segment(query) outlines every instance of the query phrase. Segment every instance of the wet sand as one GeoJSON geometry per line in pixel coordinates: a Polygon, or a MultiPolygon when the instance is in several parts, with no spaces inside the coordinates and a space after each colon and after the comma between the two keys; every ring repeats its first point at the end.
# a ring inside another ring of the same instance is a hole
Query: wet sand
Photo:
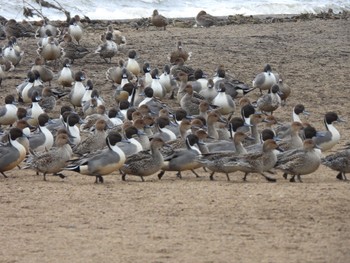
{"type": "MultiPolygon", "coordinates": [[[[96,185],[93,178],[65,171],[68,176],[65,180],[50,176],[46,182],[32,170],[15,169],[7,173],[8,179],[0,177],[0,262],[314,262],[349,262],[350,231],[349,222],[350,207],[349,183],[335,179],[336,172],[322,166],[314,173],[303,177],[304,183],[291,183],[283,179],[281,172],[276,173],[277,183],[268,183],[260,175],[251,175],[246,183],[242,181],[243,174],[238,172],[231,176],[232,181],[228,182],[225,175],[216,175],[216,181],[210,181],[208,174],[200,170],[201,178],[196,178],[190,173],[183,173],[183,180],[176,178],[175,173],[167,172],[161,181],[155,174],[146,178],[142,183],[138,177],[128,177],[126,182],[122,181],[119,171],[105,177],[105,183],[96,185]]],[[[328,111],[335,111],[348,122],[336,124],[341,134],[341,141],[332,151],[339,149],[348,142],[350,122],[348,94],[350,78],[350,22],[345,19],[313,19],[290,22],[233,24],[208,28],[182,28],[169,25],[165,31],[150,27],[135,28],[131,23],[117,23],[127,39],[126,50],[135,49],[139,54],[139,63],[148,61],[152,67],[161,69],[168,61],[167,56],[175,47],[178,40],[182,40],[184,49],[192,52],[191,60],[186,63],[194,68],[202,68],[210,77],[221,63],[238,79],[250,84],[256,74],[268,63],[283,77],[285,83],[293,89],[287,105],[275,111],[275,115],[281,122],[290,121],[292,108],[298,103],[303,103],[311,115],[301,117],[319,129],[324,131],[323,116],[328,111]]],[[[73,70],[84,69],[109,106],[113,103],[111,83],[105,79],[105,72],[121,58],[126,59],[126,54],[121,52],[109,65],[97,56],[91,54],[73,64],[73,70]]],[[[15,87],[24,79],[36,56],[36,39],[19,39],[19,44],[25,52],[25,57],[15,71],[8,73],[1,88],[0,101],[9,93],[15,94],[15,87]]],[[[105,29],[105,24],[88,24],[81,44],[93,52],[99,44],[99,36],[105,29]]],[[[67,103],[67,98],[63,98],[51,116],[56,117],[60,106],[67,103]]],[[[259,91],[253,91],[247,96],[255,101],[259,96],[259,91]]],[[[176,105],[175,101],[165,100],[170,105],[176,105]]],[[[58,87],[54,80],[53,87],[58,87]]]]}

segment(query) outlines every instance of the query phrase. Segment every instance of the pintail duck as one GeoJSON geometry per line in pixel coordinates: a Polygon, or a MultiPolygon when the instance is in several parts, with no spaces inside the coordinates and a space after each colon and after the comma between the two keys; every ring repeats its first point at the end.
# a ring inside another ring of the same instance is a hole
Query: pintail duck
{"type": "Polygon", "coordinates": [[[72,89],[70,94],[69,95],[70,101],[74,107],[81,107],[81,101],[85,93],[86,89],[83,83],[83,80],[85,80],[85,76],[84,72],[80,71],[79,71],[75,73],[75,78],[74,76],[75,82],[72,89]]]}
{"type": "Polygon", "coordinates": [[[276,76],[272,72],[271,66],[268,64],[266,64],[262,73],[257,74],[252,83],[253,84],[253,88],[257,88],[259,89],[261,94],[262,94],[262,90],[270,90],[273,85],[278,83],[277,82],[276,76]]]}
{"type": "Polygon", "coordinates": [[[286,101],[289,96],[290,96],[291,92],[291,88],[286,84],[284,82],[280,77],[277,82],[278,87],[279,85],[280,95],[282,103],[281,105],[284,106],[286,105],[286,101]]]}
{"type": "Polygon", "coordinates": [[[121,58],[118,62],[118,66],[116,67],[110,67],[106,72],[106,79],[110,81],[114,84],[119,84],[120,86],[123,76],[123,71],[125,68],[127,76],[127,78],[130,82],[133,78],[134,77],[132,73],[127,70],[126,70],[125,63],[126,62],[122,59],[121,58]]]}
{"type": "Polygon", "coordinates": [[[208,79],[206,87],[201,89],[202,90],[198,93],[202,96],[210,103],[212,103],[213,99],[218,95],[218,91],[217,90],[214,86],[214,84],[213,79],[208,79]]]}
{"type": "Polygon", "coordinates": [[[49,37],[53,36],[51,31],[48,28],[45,32],[45,35],[39,39],[38,43],[37,41],[37,46],[40,47],[44,47],[47,43],[48,45],[49,37]]]}
{"type": "Polygon", "coordinates": [[[350,149],[347,145],[347,148],[343,150],[337,152],[333,154],[327,156],[321,159],[321,163],[329,168],[338,172],[339,172],[336,177],[337,179],[342,180],[347,180],[346,173],[350,173],[350,149]]]}
{"type": "Polygon", "coordinates": [[[325,115],[324,119],[324,123],[326,127],[327,131],[318,132],[318,136],[313,138],[313,139],[318,147],[320,148],[322,152],[328,151],[329,150],[339,142],[340,138],[340,134],[333,124],[335,122],[343,122],[345,121],[338,117],[337,113],[333,112],[327,112],[325,115]]]}
{"type": "Polygon", "coordinates": [[[56,27],[51,24],[49,24],[47,20],[45,20],[41,21],[42,25],[37,29],[35,36],[36,38],[40,38],[45,37],[46,33],[47,35],[47,30],[49,30],[51,35],[54,37],[58,37],[56,36],[60,35],[60,30],[56,27]]]}
{"type": "Polygon", "coordinates": [[[52,111],[55,108],[56,104],[56,99],[54,91],[49,87],[44,87],[42,91],[42,96],[40,101],[39,104],[43,110],[47,113],[52,111]]]}
{"type": "Polygon", "coordinates": [[[160,171],[163,165],[164,160],[159,148],[164,147],[165,143],[161,138],[153,138],[151,142],[150,152],[148,151],[142,151],[136,154],[132,155],[128,157],[125,163],[120,169],[122,176],[122,180],[125,181],[127,175],[140,176],[142,181],[144,181],[144,176],[148,176],[160,171]]]}
{"type": "Polygon", "coordinates": [[[277,161],[277,157],[274,150],[278,148],[278,144],[274,140],[268,139],[263,144],[263,148],[262,152],[249,153],[238,156],[230,157],[226,158],[224,166],[231,170],[241,171],[245,173],[243,180],[246,181],[247,175],[250,173],[258,173],[262,175],[267,181],[271,182],[275,182],[276,180],[265,175],[265,173],[271,170],[275,165],[277,161]]]}
{"type": "Polygon", "coordinates": [[[105,42],[98,47],[95,52],[95,53],[99,54],[100,57],[104,59],[106,63],[111,63],[111,59],[117,54],[118,49],[117,45],[112,39],[112,33],[108,32],[110,33],[107,33],[105,42]],[[108,60],[109,58],[109,62],[108,60]]]}
{"type": "Polygon", "coordinates": [[[156,121],[156,126],[158,130],[158,132],[155,132],[152,137],[153,138],[161,138],[166,142],[171,141],[176,139],[176,137],[175,133],[165,126],[168,126],[170,123],[170,121],[168,117],[158,117],[156,121]]]}
{"type": "MultiPolygon", "coordinates": [[[[302,123],[302,121],[300,118],[300,114],[309,115],[309,114],[305,109],[304,105],[302,104],[298,104],[293,108],[292,115],[292,122],[298,122],[302,123]]],[[[288,124],[283,124],[276,127],[276,133],[278,136],[278,137],[282,138],[286,137],[290,135],[290,123],[286,123],[288,124]]]]}
{"type": "MultiPolygon", "coordinates": [[[[0,87],[1,87],[3,79],[7,78],[6,77],[6,72],[11,71],[13,71],[15,67],[13,66],[12,62],[11,62],[7,60],[2,61],[4,62],[0,62],[0,87]]],[[[0,55],[1,57],[1,53],[0,55]]]]}
{"type": "Polygon", "coordinates": [[[5,104],[4,106],[0,106],[0,126],[3,125],[12,125],[17,119],[17,106],[14,104],[16,103],[15,98],[13,95],[7,95],[5,98],[5,104]]]}
{"type": "Polygon", "coordinates": [[[197,15],[195,19],[198,26],[205,27],[209,27],[217,24],[217,18],[207,13],[203,10],[197,14],[197,15]]]}
{"type": "Polygon", "coordinates": [[[127,141],[123,142],[119,142],[118,145],[123,152],[124,152],[127,157],[137,153],[143,150],[144,150],[141,144],[136,138],[138,138],[139,134],[139,130],[135,127],[134,126],[130,126],[125,129],[124,133],[127,141]]]}
{"type": "Polygon", "coordinates": [[[278,108],[281,104],[281,99],[279,95],[279,86],[275,84],[271,88],[270,93],[264,95],[257,100],[257,107],[263,112],[270,112],[271,114],[272,115],[274,111],[278,109],[278,108]]]}
{"type": "Polygon", "coordinates": [[[70,61],[67,57],[63,62],[63,66],[59,73],[58,72],[58,77],[57,82],[64,87],[72,87],[72,86],[74,82],[74,74],[71,69],[70,66],[70,61]]]}
{"type": "Polygon", "coordinates": [[[31,155],[27,161],[28,165],[24,168],[29,168],[33,169],[38,173],[43,173],[43,180],[46,181],[46,174],[52,174],[58,176],[61,178],[66,178],[61,172],[67,165],[67,161],[71,159],[73,153],[71,148],[69,144],[69,138],[67,134],[58,134],[55,140],[55,147],[47,151],[41,153],[37,153],[31,150],[31,155]]]}
{"type": "Polygon", "coordinates": [[[33,34],[32,32],[28,32],[26,28],[22,25],[23,24],[18,22],[14,19],[9,19],[4,26],[4,30],[7,38],[9,38],[12,36],[13,36],[17,38],[24,37],[28,37],[33,36],[33,34]]]}
{"type": "MultiPolygon", "coordinates": [[[[78,160],[76,164],[73,164],[65,168],[85,175],[92,176],[96,177],[95,183],[103,183],[103,176],[110,174],[119,169],[123,166],[126,160],[126,157],[123,151],[118,147],[117,143],[122,140],[122,136],[118,132],[113,132],[108,134],[106,138],[106,143],[108,148],[101,151],[95,152],[89,156],[89,155],[82,158],[78,160]]],[[[144,169],[144,166],[141,168],[144,169]]]]}
{"type": "Polygon", "coordinates": [[[315,150],[317,147],[316,143],[311,139],[306,139],[303,144],[303,149],[297,149],[284,152],[278,155],[278,159],[275,166],[276,169],[279,169],[288,174],[292,174],[291,182],[295,182],[295,175],[301,183],[301,175],[309,174],[315,172],[321,164],[321,159],[319,154],[315,150]]]}
{"type": "Polygon", "coordinates": [[[167,24],[168,26],[168,19],[165,17],[159,14],[158,10],[155,9],[153,12],[151,19],[151,23],[156,27],[160,27],[164,28],[165,31],[166,29],[167,24]]]}
{"type": "Polygon", "coordinates": [[[88,54],[91,52],[86,48],[80,45],[73,42],[73,39],[71,35],[67,33],[66,33],[63,38],[63,42],[60,43],[60,47],[63,48],[64,53],[64,57],[70,59],[72,64],[74,63],[74,60],[83,58],[88,54]]]}
{"type": "Polygon", "coordinates": [[[214,180],[214,174],[217,172],[226,174],[227,180],[230,181],[229,173],[235,172],[236,168],[231,169],[231,167],[226,167],[225,164],[227,162],[227,158],[240,155],[242,154],[246,154],[247,152],[241,143],[249,136],[247,134],[240,132],[236,132],[233,138],[235,149],[231,150],[232,151],[223,152],[219,150],[216,152],[212,152],[204,154],[204,152],[199,158],[199,162],[210,170],[212,171],[210,175],[210,180],[214,180]]]}
{"type": "Polygon", "coordinates": [[[213,104],[219,107],[218,111],[223,115],[230,114],[234,113],[235,109],[236,108],[235,103],[231,96],[226,94],[225,92],[226,90],[225,85],[224,83],[220,83],[217,96],[213,99],[212,104],[213,104]]]}
{"type": "Polygon", "coordinates": [[[174,77],[178,76],[178,74],[182,72],[183,73],[187,74],[189,80],[194,80],[194,74],[195,70],[191,67],[187,65],[185,65],[183,58],[179,57],[174,63],[170,70],[171,75],[176,76],[174,77]]]}
{"type": "Polygon", "coordinates": [[[140,66],[136,59],[137,55],[136,51],[134,50],[130,50],[128,53],[128,59],[126,63],[126,69],[132,73],[136,76],[138,76],[140,74],[141,70],[140,66]]]}
{"type": "Polygon", "coordinates": [[[207,125],[209,138],[210,137],[216,140],[220,139],[219,138],[219,135],[216,126],[217,122],[227,123],[226,122],[222,117],[221,117],[219,113],[213,111],[208,114],[207,125]]]}
{"type": "Polygon", "coordinates": [[[152,81],[150,86],[153,90],[154,92],[154,96],[159,98],[161,99],[165,97],[166,93],[167,93],[165,88],[162,85],[159,80],[159,71],[156,67],[155,69],[153,69],[151,73],[152,81]]]}
{"type": "Polygon", "coordinates": [[[106,146],[106,140],[107,134],[106,130],[107,128],[107,124],[105,120],[101,119],[97,120],[94,126],[95,127],[95,131],[86,138],[79,143],[73,150],[75,154],[82,155],[102,149],[106,146]]]}
{"type": "Polygon", "coordinates": [[[9,136],[9,141],[8,145],[0,146],[0,172],[6,179],[7,177],[4,172],[11,170],[22,162],[26,156],[26,152],[25,147],[16,140],[16,139],[21,137],[22,135],[23,137],[23,131],[18,128],[11,128],[11,129],[8,136],[9,136]]]}
{"type": "Polygon", "coordinates": [[[81,120],[78,114],[73,112],[67,112],[66,129],[71,139],[70,141],[71,145],[78,145],[81,141],[80,131],[78,126],[76,125],[78,124],[82,121],[81,120]]]}
{"type": "Polygon", "coordinates": [[[185,95],[181,98],[180,103],[181,108],[182,108],[186,111],[188,115],[198,115],[199,113],[199,105],[201,101],[201,100],[193,96],[193,89],[191,84],[187,84],[184,90],[185,91],[185,95]]]}
{"type": "Polygon", "coordinates": [[[77,14],[75,17],[71,18],[68,28],[68,32],[77,43],[79,44],[79,42],[81,39],[83,35],[83,29],[80,23],[80,18],[77,14]]]}
{"type": "Polygon", "coordinates": [[[201,89],[206,89],[208,85],[208,81],[202,69],[196,69],[194,72],[194,79],[191,83],[195,91],[199,93],[203,90],[201,89]]]}
{"type": "Polygon", "coordinates": [[[170,71],[170,67],[169,65],[165,65],[163,68],[163,72],[162,73],[159,77],[159,80],[162,86],[165,88],[167,93],[169,93],[176,87],[176,83],[175,79],[171,76],[170,71]]]}
{"type": "Polygon", "coordinates": [[[54,76],[52,69],[46,66],[43,58],[39,57],[38,56],[35,60],[34,64],[31,69],[31,71],[38,71],[40,78],[42,82],[49,82],[49,85],[51,85],[51,82],[54,76]]]}
{"type": "Polygon", "coordinates": [[[41,99],[41,95],[40,97],[37,91],[34,91],[31,99],[32,103],[31,108],[30,107],[27,111],[28,118],[29,116],[28,122],[30,125],[35,126],[38,124],[38,118],[40,115],[40,114],[44,113],[44,111],[41,107],[39,103],[41,99]]]}
{"type": "Polygon", "coordinates": [[[200,144],[199,138],[193,134],[189,134],[185,140],[185,144],[186,148],[178,149],[173,152],[172,155],[164,157],[163,165],[161,169],[162,171],[157,175],[160,180],[166,171],[177,171],[177,176],[182,179],[181,172],[184,171],[189,170],[197,176],[195,177],[200,177],[194,170],[203,166],[197,161],[197,156],[201,154],[201,151],[194,146],[200,144]]]}
{"type": "Polygon", "coordinates": [[[140,119],[138,119],[133,122],[133,128],[134,126],[137,130],[137,134],[138,136],[134,138],[141,143],[141,145],[143,150],[149,150],[150,148],[150,141],[146,131],[147,126],[145,120],[144,122],[144,118],[140,119]]]}
{"type": "Polygon", "coordinates": [[[53,146],[54,142],[54,138],[51,132],[47,129],[46,125],[49,121],[49,116],[45,113],[43,113],[38,116],[39,133],[34,133],[29,137],[29,141],[30,149],[37,152],[48,150],[53,146]]]}
{"type": "Polygon", "coordinates": [[[113,25],[108,25],[106,30],[101,36],[101,41],[104,42],[106,37],[106,34],[110,32],[111,34],[112,32],[112,39],[117,45],[122,46],[122,47],[126,45],[127,41],[126,42],[126,37],[124,35],[123,36],[121,31],[117,29],[113,29],[113,25]]]}
{"type": "Polygon", "coordinates": [[[48,38],[48,44],[42,47],[39,47],[37,50],[37,54],[42,57],[45,61],[56,61],[64,55],[64,51],[63,50],[59,45],[58,41],[53,37],[52,36],[48,38]]]}
{"type": "Polygon", "coordinates": [[[5,59],[9,61],[16,67],[21,61],[23,57],[24,53],[24,51],[17,51],[19,50],[15,48],[13,42],[10,40],[8,43],[8,45],[2,49],[2,55],[5,59]]]}
{"type": "Polygon", "coordinates": [[[174,64],[176,60],[180,57],[186,62],[190,57],[190,53],[189,53],[183,49],[181,41],[178,41],[176,50],[172,51],[169,56],[169,59],[170,63],[174,64]]]}
{"type": "Polygon", "coordinates": [[[293,149],[298,149],[303,147],[303,141],[300,136],[299,134],[302,129],[303,129],[303,125],[299,122],[293,122],[291,125],[291,136],[289,139],[283,140],[282,141],[278,143],[280,148],[284,151],[290,150],[293,149]]]}

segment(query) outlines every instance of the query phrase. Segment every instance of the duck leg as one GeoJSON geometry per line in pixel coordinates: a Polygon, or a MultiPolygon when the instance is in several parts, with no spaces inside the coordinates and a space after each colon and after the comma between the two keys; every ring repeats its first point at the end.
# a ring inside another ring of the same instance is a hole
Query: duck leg
{"type": "Polygon", "coordinates": [[[2,171],[1,174],[5,177],[3,178],[8,178],[2,171]]]}
{"type": "Polygon", "coordinates": [[[247,175],[250,173],[245,173],[244,178],[243,176],[243,181],[246,181],[247,175]]]}
{"type": "Polygon", "coordinates": [[[52,175],[54,176],[58,176],[62,179],[66,178],[66,176],[61,173],[56,173],[52,175]]]}
{"type": "Polygon", "coordinates": [[[176,175],[179,179],[182,179],[182,175],[180,171],[178,171],[176,175]]]}
{"type": "Polygon", "coordinates": [[[298,173],[297,177],[300,183],[301,181],[302,183],[301,177],[298,173]]]}
{"type": "Polygon", "coordinates": [[[210,175],[209,177],[212,182],[214,179],[213,175],[215,174],[214,170],[210,175]]]}
{"type": "Polygon", "coordinates": [[[191,168],[192,173],[196,175],[196,178],[200,178],[200,176],[192,169],[191,168]]]}
{"type": "Polygon", "coordinates": [[[166,172],[162,170],[158,175],[159,180],[161,180],[162,177],[165,173],[166,172]]]}
{"type": "Polygon", "coordinates": [[[226,173],[227,181],[230,181],[230,178],[228,173],[226,173]]]}
{"type": "Polygon", "coordinates": [[[283,178],[286,179],[288,178],[288,173],[283,173],[283,178]]]}
{"type": "Polygon", "coordinates": [[[295,176],[294,174],[290,180],[290,182],[295,182],[295,176]]]}

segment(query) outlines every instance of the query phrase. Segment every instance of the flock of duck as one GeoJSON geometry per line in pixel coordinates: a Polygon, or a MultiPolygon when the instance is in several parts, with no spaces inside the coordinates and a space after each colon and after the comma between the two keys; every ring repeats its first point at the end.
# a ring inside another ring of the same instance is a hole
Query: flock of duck
{"type": "MultiPolygon", "coordinates": [[[[6,85],[6,76],[11,74],[20,64],[23,54],[18,38],[36,36],[38,47],[36,60],[28,72],[26,81],[18,84],[14,94],[8,94],[0,108],[1,141],[0,148],[0,173],[6,178],[6,172],[15,169],[31,169],[43,175],[45,181],[48,173],[65,179],[64,171],[68,170],[95,177],[96,184],[104,182],[103,176],[119,171],[123,181],[128,176],[139,176],[143,182],[145,177],[156,174],[160,180],[167,171],[175,171],[180,179],[183,171],[189,171],[199,178],[198,169],[204,169],[209,175],[210,180],[214,180],[214,174],[223,173],[229,181],[230,175],[239,171],[244,173],[243,181],[252,173],[260,174],[269,182],[276,182],[275,171],[281,170],[285,179],[290,175],[290,182],[302,181],[301,176],[315,172],[322,164],[338,172],[336,179],[346,180],[346,173],[350,171],[350,149],[346,148],[328,156],[324,154],[339,142],[341,136],[333,123],[342,121],[335,112],[327,112],[324,117],[325,131],[318,131],[310,124],[302,121],[301,114],[308,114],[303,104],[294,105],[290,123],[278,123],[273,113],[286,103],[291,91],[269,64],[252,81],[251,85],[242,82],[227,73],[224,66],[218,66],[215,76],[207,77],[201,69],[194,69],[185,64],[191,55],[184,49],[180,40],[175,50],[169,54],[169,64],[162,69],[151,69],[148,63],[138,64],[136,50],[129,50],[128,57],[106,71],[106,78],[114,84],[113,94],[102,94],[86,76],[82,70],[73,73],[70,64],[92,52],[78,44],[84,36],[84,28],[78,16],[74,16],[62,32],[55,26],[44,20],[36,30],[12,19],[6,22],[2,28],[6,34],[7,42],[1,50],[0,65],[0,85],[6,85]],[[62,100],[58,118],[54,118],[52,114],[58,100],[62,100]],[[261,96],[255,101],[251,101],[247,94],[259,90],[261,96]],[[115,103],[107,106],[102,96],[113,96],[115,103]],[[172,99],[177,106],[172,107],[164,102],[165,97],[172,99]],[[46,64],[51,62],[57,69],[58,75],[46,64]],[[61,89],[53,88],[52,82],[58,85],[61,89]]],[[[119,48],[127,49],[126,37],[109,25],[101,38],[102,43],[93,52],[107,63],[118,53],[119,48]]],[[[195,17],[198,26],[206,27],[215,25],[215,18],[202,11],[195,17]]],[[[154,26],[165,29],[168,24],[167,19],[154,10],[151,21],[154,26]]]]}

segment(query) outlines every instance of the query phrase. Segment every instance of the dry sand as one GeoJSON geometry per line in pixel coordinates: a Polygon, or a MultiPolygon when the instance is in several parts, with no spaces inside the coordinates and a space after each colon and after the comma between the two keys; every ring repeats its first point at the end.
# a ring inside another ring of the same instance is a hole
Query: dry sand
{"type": "MultiPolygon", "coordinates": [[[[242,173],[231,175],[232,181],[228,182],[224,175],[216,175],[216,181],[209,181],[208,174],[201,172],[202,178],[196,178],[190,173],[184,173],[182,180],[176,178],[175,173],[167,173],[160,181],[155,174],[147,178],[143,184],[137,177],[128,177],[128,181],[123,182],[118,172],[105,177],[105,183],[96,185],[93,178],[67,172],[68,177],[64,180],[49,176],[46,183],[32,171],[15,169],[7,173],[8,179],[0,178],[0,262],[346,262],[350,262],[350,228],[349,223],[350,207],[349,183],[336,180],[334,172],[322,166],[315,173],[303,177],[304,183],[291,183],[283,179],[279,171],[276,176],[278,183],[268,183],[259,175],[251,175],[247,182],[242,182],[242,173]]],[[[152,27],[135,29],[126,23],[118,25],[127,39],[127,49],[135,49],[139,54],[139,62],[148,61],[154,67],[161,69],[167,61],[167,54],[174,49],[177,41],[181,40],[185,49],[192,52],[192,58],[187,64],[195,68],[201,67],[210,77],[218,65],[222,64],[239,79],[250,84],[255,75],[261,71],[265,63],[270,63],[275,71],[281,73],[286,84],[292,88],[292,94],[285,107],[278,109],[274,115],[282,122],[290,120],[292,107],[298,103],[303,103],[312,115],[302,118],[320,129],[324,129],[322,119],[326,111],[335,111],[348,122],[337,125],[342,137],[337,150],[349,140],[349,129],[350,37],[350,22],[346,19],[313,19],[286,23],[234,24],[209,28],[180,28],[169,25],[165,32],[152,27]]],[[[111,84],[105,78],[106,70],[117,63],[119,58],[126,58],[126,54],[121,53],[109,64],[93,55],[77,60],[73,66],[75,70],[84,69],[109,104],[114,100],[108,96],[112,91],[111,84]]],[[[15,88],[25,77],[35,57],[36,39],[20,39],[19,43],[25,52],[24,60],[2,83],[0,98],[2,102],[7,93],[15,93],[15,88]]],[[[80,43],[93,51],[97,47],[100,33],[106,29],[104,25],[95,24],[86,26],[86,34],[80,43]]],[[[248,95],[253,100],[259,97],[259,92],[255,91],[248,95]]],[[[66,103],[64,99],[57,107],[66,103]]]]}

